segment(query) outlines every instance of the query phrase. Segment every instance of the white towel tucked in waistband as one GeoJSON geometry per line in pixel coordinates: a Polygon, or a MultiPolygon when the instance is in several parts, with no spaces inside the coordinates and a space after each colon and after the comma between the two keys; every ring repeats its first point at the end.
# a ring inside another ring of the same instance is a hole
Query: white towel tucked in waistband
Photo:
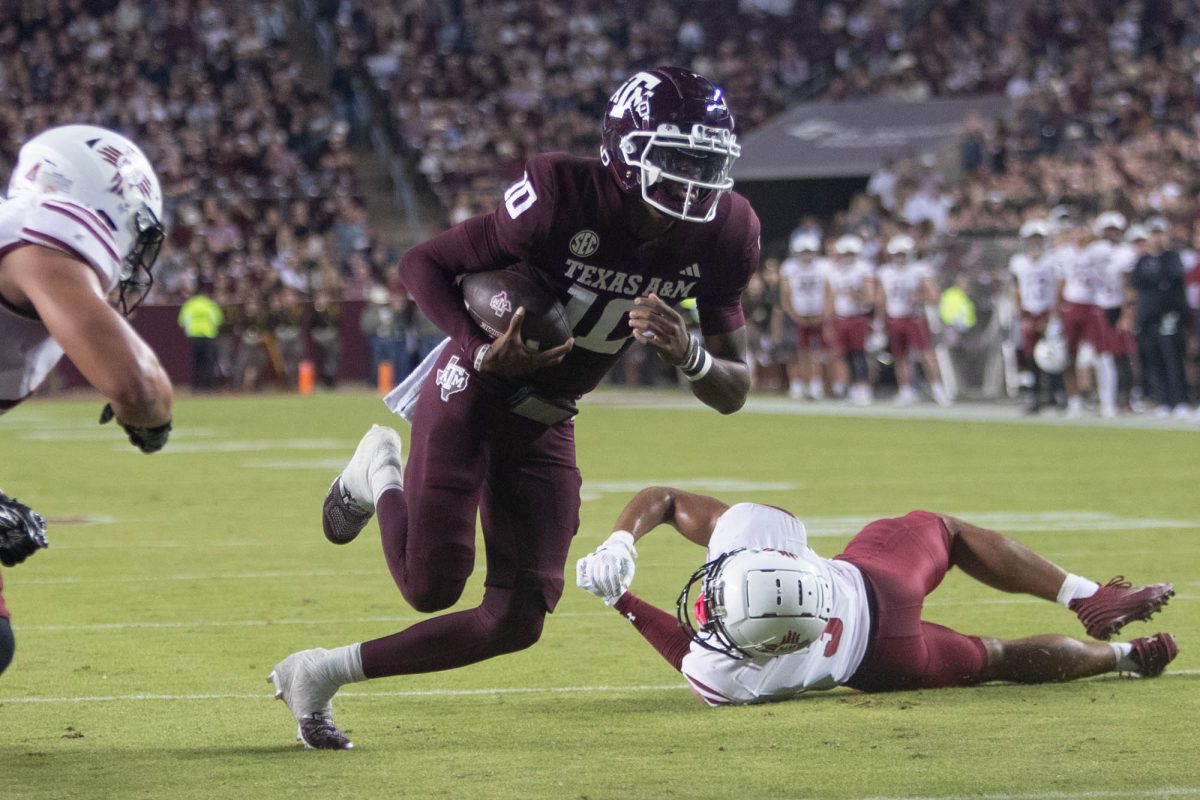
{"type": "Polygon", "coordinates": [[[433,369],[438,358],[451,340],[448,336],[430,352],[411,373],[384,397],[383,401],[389,409],[411,423],[416,404],[419,397],[421,388],[426,378],[433,369]]]}

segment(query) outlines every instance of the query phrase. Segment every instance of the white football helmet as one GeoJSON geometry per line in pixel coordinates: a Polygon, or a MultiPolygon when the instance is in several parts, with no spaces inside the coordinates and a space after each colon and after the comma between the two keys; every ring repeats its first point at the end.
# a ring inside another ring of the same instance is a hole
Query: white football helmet
{"type": "Polygon", "coordinates": [[[915,247],[915,242],[913,238],[904,234],[898,234],[889,239],[886,246],[886,252],[890,255],[906,255],[912,252],[915,247]]]}
{"type": "Polygon", "coordinates": [[[692,632],[694,641],[706,648],[736,658],[775,656],[802,650],[820,638],[832,614],[832,588],[813,563],[798,554],[770,549],[740,549],[726,553],[702,566],[683,589],[676,604],[679,621],[692,632]],[[701,585],[699,594],[690,609],[689,592],[698,581],[701,585]],[[692,610],[699,630],[692,623],[692,610]]]}
{"type": "Polygon", "coordinates": [[[1051,231],[1050,224],[1046,220],[1040,219],[1029,219],[1022,224],[1019,230],[1019,236],[1023,239],[1028,239],[1034,237],[1041,237],[1045,238],[1049,236],[1051,231]]]}
{"type": "Polygon", "coordinates": [[[1046,373],[1055,375],[1063,372],[1067,367],[1069,360],[1067,342],[1063,336],[1061,323],[1053,319],[1048,325],[1043,337],[1035,345],[1033,355],[1034,361],[1038,368],[1046,373]]]}
{"type": "Polygon", "coordinates": [[[853,234],[847,234],[838,238],[835,243],[835,252],[840,255],[855,255],[861,253],[864,247],[864,243],[861,237],[853,234]]]}
{"type": "Polygon", "coordinates": [[[790,242],[791,251],[795,253],[804,253],[802,252],[814,253],[818,252],[820,248],[820,243],[819,238],[816,234],[808,232],[798,232],[791,237],[790,242]]]}
{"type": "Polygon", "coordinates": [[[1101,235],[1106,231],[1110,229],[1120,232],[1126,228],[1127,221],[1124,215],[1119,212],[1113,211],[1108,211],[1100,214],[1093,223],[1093,232],[1097,235],[1101,235]]]}
{"type": "Polygon", "coordinates": [[[150,271],[165,238],[161,221],[163,205],[160,183],[146,156],[132,141],[117,133],[97,126],[76,124],[49,129],[32,138],[21,148],[8,188],[8,197],[36,194],[60,195],[89,208],[111,226],[123,262],[120,283],[120,301],[122,312],[128,313],[139,304],[154,283],[150,271]]]}

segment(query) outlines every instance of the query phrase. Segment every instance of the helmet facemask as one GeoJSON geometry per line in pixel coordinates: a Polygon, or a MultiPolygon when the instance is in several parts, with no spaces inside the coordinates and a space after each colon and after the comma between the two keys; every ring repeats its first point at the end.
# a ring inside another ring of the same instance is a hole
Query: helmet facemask
{"type": "Polygon", "coordinates": [[[119,286],[119,307],[122,314],[128,316],[141,304],[153,286],[154,280],[151,269],[158,257],[165,237],[163,225],[149,206],[143,203],[133,214],[132,219],[135,229],[134,244],[124,258],[119,286]]]}
{"type": "Polygon", "coordinates": [[[674,125],[663,124],[654,132],[634,131],[621,138],[619,158],[639,171],[642,197],[647,204],[672,217],[691,222],[709,222],[715,217],[718,199],[733,187],[734,182],[730,175],[731,167],[740,154],[740,146],[736,142],[736,136],[726,129],[695,124],[689,133],[682,133],[674,125]]]}
{"type": "Polygon", "coordinates": [[[705,648],[739,660],[752,657],[749,653],[739,647],[732,639],[722,622],[723,610],[723,586],[716,586],[714,580],[720,573],[721,567],[732,556],[744,550],[740,548],[723,554],[716,559],[705,564],[695,571],[683,588],[677,600],[677,618],[680,625],[691,633],[693,641],[705,648]],[[699,591],[693,602],[690,597],[691,589],[698,584],[699,591]],[[698,628],[692,621],[693,612],[698,628]]]}

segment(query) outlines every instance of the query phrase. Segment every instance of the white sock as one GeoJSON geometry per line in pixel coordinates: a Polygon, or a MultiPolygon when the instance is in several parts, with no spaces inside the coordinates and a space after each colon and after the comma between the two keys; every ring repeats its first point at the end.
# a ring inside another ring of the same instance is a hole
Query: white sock
{"type": "Polygon", "coordinates": [[[339,685],[367,680],[362,668],[361,653],[361,643],[357,643],[335,648],[327,651],[322,664],[326,677],[339,685]]]}
{"type": "Polygon", "coordinates": [[[1124,642],[1114,642],[1110,644],[1116,656],[1116,664],[1113,671],[1131,672],[1140,670],[1139,666],[1131,659],[1132,649],[1132,644],[1124,642]]]}
{"type": "Polygon", "coordinates": [[[403,478],[402,473],[392,467],[372,475],[373,504],[377,507],[379,500],[383,493],[393,488],[403,490],[403,478]]]}
{"type": "Polygon", "coordinates": [[[1090,597],[1096,593],[1100,587],[1098,583],[1074,574],[1068,573],[1058,593],[1057,602],[1068,607],[1071,601],[1090,597]]]}
{"type": "Polygon", "coordinates": [[[1098,359],[1096,364],[1097,394],[1102,408],[1115,408],[1117,389],[1117,373],[1114,359],[1111,354],[1103,354],[1098,359]]]}

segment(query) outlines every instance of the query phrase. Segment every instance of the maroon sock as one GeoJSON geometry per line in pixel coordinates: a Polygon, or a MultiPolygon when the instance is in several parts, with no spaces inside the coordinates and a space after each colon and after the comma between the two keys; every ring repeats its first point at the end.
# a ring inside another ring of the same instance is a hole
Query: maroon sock
{"type": "Polygon", "coordinates": [[[689,650],[692,639],[691,635],[682,628],[675,617],[641,599],[630,592],[626,592],[617,601],[614,608],[631,622],[635,628],[676,670],[680,670],[683,659],[689,650]]]}

